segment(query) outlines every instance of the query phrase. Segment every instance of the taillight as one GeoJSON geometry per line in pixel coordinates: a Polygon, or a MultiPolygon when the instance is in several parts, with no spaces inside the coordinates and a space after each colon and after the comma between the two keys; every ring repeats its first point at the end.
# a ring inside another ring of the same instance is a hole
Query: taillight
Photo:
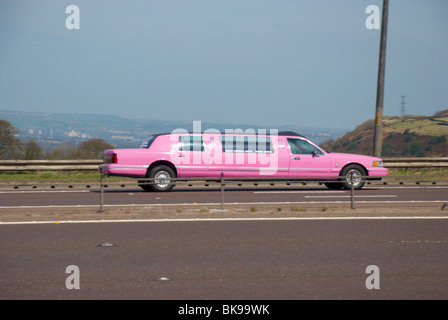
{"type": "Polygon", "coordinates": [[[104,163],[117,163],[118,161],[117,154],[115,153],[109,154],[111,153],[104,153],[103,162],[104,163]]]}

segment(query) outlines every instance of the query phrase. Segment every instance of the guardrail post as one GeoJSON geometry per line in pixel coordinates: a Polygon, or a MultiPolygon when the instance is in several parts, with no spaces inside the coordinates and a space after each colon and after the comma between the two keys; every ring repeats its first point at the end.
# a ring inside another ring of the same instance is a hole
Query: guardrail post
{"type": "Polygon", "coordinates": [[[355,209],[354,204],[354,182],[353,175],[354,175],[352,171],[350,178],[351,178],[351,209],[355,209]]]}
{"type": "Polygon", "coordinates": [[[221,210],[224,210],[224,175],[222,171],[221,174],[221,210]]]}
{"type": "Polygon", "coordinates": [[[103,183],[103,175],[104,177],[103,173],[101,173],[100,180],[100,212],[103,212],[103,188],[104,190],[103,183]]]}

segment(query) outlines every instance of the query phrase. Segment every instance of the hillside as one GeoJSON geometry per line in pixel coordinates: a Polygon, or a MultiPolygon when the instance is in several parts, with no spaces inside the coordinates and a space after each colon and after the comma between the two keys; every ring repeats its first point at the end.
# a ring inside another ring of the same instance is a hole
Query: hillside
{"type": "MultiPolygon", "coordinates": [[[[431,117],[424,116],[384,117],[383,144],[382,157],[448,157],[448,109],[436,113],[431,117]]],[[[354,130],[335,140],[328,140],[321,144],[324,149],[330,152],[346,152],[350,153],[371,155],[373,152],[374,120],[372,119],[360,125],[354,130]]]]}

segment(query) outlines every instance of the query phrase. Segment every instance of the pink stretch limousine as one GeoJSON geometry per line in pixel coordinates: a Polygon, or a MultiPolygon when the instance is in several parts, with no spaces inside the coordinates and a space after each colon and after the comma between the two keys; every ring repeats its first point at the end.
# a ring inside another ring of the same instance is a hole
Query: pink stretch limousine
{"type": "Polygon", "coordinates": [[[153,178],[155,183],[150,185],[141,183],[140,187],[148,191],[169,191],[174,187],[173,179],[182,178],[203,177],[207,178],[228,177],[251,178],[256,177],[291,178],[327,181],[325,185],[331,189],[350,189],[352,182],[355,189],[361,189],[364,185],[366,180],[379,180],[388,174],[388,169],[383,167],[383,161],[375,157],[351,154],[335,153],[326,152],[304,137],[293,132],[281,132],[277,135],[210,133],[186,133],[154,134],[137,149],[112,149],[104,151],[104,163],[99,166],[100,173],[109,176],[123,176],[141,178],[153,178]],[[331,180],[338,182],[327,182],[331,180]]]}

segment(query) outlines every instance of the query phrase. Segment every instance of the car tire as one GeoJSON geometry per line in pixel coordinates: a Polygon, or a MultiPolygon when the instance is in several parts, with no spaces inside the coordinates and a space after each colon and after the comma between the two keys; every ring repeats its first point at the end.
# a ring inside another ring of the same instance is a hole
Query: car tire
{"type": "Polygon", "coordinates": [[[343,187],[342,183],[338,182],[327,182],[329,183],[324,183],[324,184],[328,189],[333,190],[339,190],[343,188],[343,187]]]}
{"type": "Polygon", "coordinates": [[[343,169],[340,174],[342,187],[347,190],[350,190],[352,187],[352,183],[351,178],[353,174],[354,185],[353,183],[353,189],[356,190],[360,190],[365,184],[365,178],[367,174],[366,172],[361,166],[357,165],[349,165],[344,168],[343,169]]]}
{"type": "Polygon", "coordinates": [[[155,179],[152,184],[146,185],[142,185],[140,186],[143,190],[148,191],[166,192],[171,190],[175,185],[172,179],[176,177],[174,170],[168,166],[164,165],[158,165],[153,168],[149,171],[148,178],[155,179]]]}
{"type": "Polygon", "coordinates": [[[154,191],[151,185],[148,185],[146,181],[144,180],[139,180],[138,183],[139,187],[145,191],[150,192],[150,191],[154,191]]]}

